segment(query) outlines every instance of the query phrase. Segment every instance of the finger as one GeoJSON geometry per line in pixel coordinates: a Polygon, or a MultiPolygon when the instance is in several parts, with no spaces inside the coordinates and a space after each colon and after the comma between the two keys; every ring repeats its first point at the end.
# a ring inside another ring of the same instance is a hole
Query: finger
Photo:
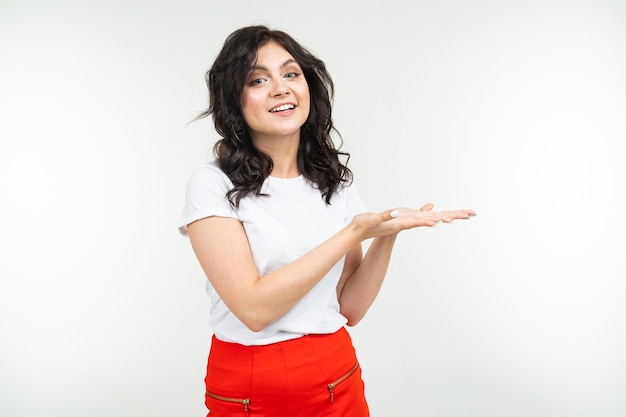
{"type": "Polygon", "coordinates": [[[468,219],[474,215],[476,215],[470,210],[454,210],[456,211],[448,212],[443,212],[442,214],[445,219],[450,222],[454,220],[461,219],[468,219]]]}
{"type": "Polygon", "coordinates": [[[463,217],[467,219],[468,219],[477,215],[476,214],[473,210],[464,210],[462,211],[466,217],[463,217]]]}
{"type": "Polygon", "coordinates": [[[476,214],[473,210],[467,209],[464,209],[460,210],[456,210],[463,213],[469,217],[473,217],[477,215],[476,214]]]}

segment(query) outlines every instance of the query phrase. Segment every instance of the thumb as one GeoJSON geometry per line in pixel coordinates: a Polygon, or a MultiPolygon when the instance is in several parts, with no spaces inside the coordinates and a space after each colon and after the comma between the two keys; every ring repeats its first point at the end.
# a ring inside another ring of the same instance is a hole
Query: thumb
{"type": "Polygon", "coordinates": [[[431,211],[433,209],[434,205],[431,203],[427,203],[418,210],[423,211],[431,211]]]}

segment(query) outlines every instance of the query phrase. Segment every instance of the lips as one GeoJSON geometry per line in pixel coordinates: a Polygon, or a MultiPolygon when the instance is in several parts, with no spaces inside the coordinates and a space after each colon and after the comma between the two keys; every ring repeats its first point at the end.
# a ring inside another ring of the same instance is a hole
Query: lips
{"type": "Polygon", "coordinates": [[[273,113],[285,111],[292,110],[296,107],[294,104],[288,103],[286,104],[282,104],[278,106],[271,109],[270,110],[271,113],[273,113]]]}

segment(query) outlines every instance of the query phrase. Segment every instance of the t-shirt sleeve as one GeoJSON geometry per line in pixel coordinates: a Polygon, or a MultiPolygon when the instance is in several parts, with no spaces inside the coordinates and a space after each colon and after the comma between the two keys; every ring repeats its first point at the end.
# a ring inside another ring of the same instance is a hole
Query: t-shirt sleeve
{"type": "Polygon", "coordinates": [[[187,237],[187,225],[201,219],[213,216],[238,218],[238,214],[236,210],[232,208],[226,196],[227,191],[232,188],[232,184],[226,175],[215,164],[204,164],[197,168],[191,175],[187,183],[185,203],[178,225],[179,232],[183,235],[187,237]]]}

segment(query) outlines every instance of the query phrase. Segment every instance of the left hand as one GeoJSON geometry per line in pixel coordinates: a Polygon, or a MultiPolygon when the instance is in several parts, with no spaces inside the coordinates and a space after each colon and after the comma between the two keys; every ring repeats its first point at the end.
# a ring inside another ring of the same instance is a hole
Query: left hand
{"type": "Polygon", "coordinates": [[[451,223],[455,220],[462,219],[469,219],[477,214],[472,210],[466,209],[462,209],[443,211],[433,211],[434,206],[431,202],[416,210],[408,208],[397,208],[390,211],[389,214],[392,219],[403,219],[403,221],[409,221],[419,223],[414,226],[434,226],[440,222],[451,223]]]}
{"type": "Polygon", "coordinates": [[[363,239],[396,234],[402,231],[423,226],[432,227],[442,222],[450,223],[458,219],[468,219],[476,214],[473,210],[464,209],[445,211],[433,211],[433,204],[430,203],[423,206],[419,209],[401,208],[397,208],[378,213],[363,213],[356,216],[352,222],[361,232],[363,239]]]}

